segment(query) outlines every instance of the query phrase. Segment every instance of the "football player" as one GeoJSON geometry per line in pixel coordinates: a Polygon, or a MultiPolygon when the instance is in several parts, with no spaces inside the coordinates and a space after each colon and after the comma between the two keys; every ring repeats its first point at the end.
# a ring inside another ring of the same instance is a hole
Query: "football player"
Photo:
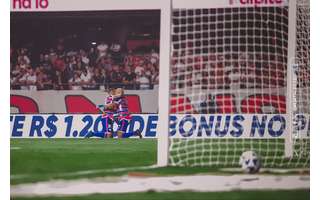
{"type": "Polygon", "coordinates": [[[116,119],[117,127],[117,134],[118,138],[127,138],[133,136],[139,136],[139,138],[142,138],[142,136],[139,130],[137,130],[133,132],[126,132],[127,128],[130,123],[131,119],[131,115],[130,115],[128,107],[128,103],[124,95],[124,91],[122,88],[118,88],[114,90],[113,97],[113,101],[116,105],[117,109],[117,121],[116,119]]]}
{"type": "Polygon", "coordinates": [[[141,131],[137,130],[133,132],[126,132],[126,130],[129,124],[131,119],[131,115],[129,113],[128,108],[127,101],[124,96],[124,93],[122,88],[119,88],[115,89],[111,89],[109,92],[109,96],[107,97],[105,101],[105,105],[98,105],[97,108],[98,108],[102,111],[103,115],[102,116],[106,121],[106,133],[99,132],[93,133],[94,132],[90,132],[86,135],[86,139],[87,138],[94,136],[103,138],[108,137],[106,138],[111,138],[115,135],[113,129],[114,123],[118,124],[117,125],[117,130],[116,135],[120,138],[128,138],[132,136],[139,136],[139,138],[142,138],[141,131]]]}
{"type": "Polygon", "coordinates": [[[105,119],[106,128],[106,132],[89,132],[85,137],[87,138],[92,137],[94,136],[103,138],[107,137],[109,138],[113,137],[113,126],[115,122],[117,115],[116,117],[117,106],[118,105],[113,102],[113,94],[115,89],[110,89],[108,93],[108,95],[105,100],[105,104],[103,105],[97,105],[97,107],[102,113],[102,117],[104,121],[105,119]]]}

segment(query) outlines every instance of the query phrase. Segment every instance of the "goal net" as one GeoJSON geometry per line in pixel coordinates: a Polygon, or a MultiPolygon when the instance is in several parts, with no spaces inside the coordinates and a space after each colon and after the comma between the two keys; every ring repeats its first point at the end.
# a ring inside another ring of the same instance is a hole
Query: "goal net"
{"type": "Polygon", "coordinates": [[[309,0],[297,0],[296,17],[296,40],[295,53],[292,77],[292,95],[293,105],[292,109],[293,115],[293,135],[294,155],[292,155],[298,159],[296,163],[300,163],[305,166],[309,166],[310,158],[310,143],[309,139],[310,121],[310,4],[309,0]]]}
{"type": "Polygon", "coordinates": [[[211,1],[202,6],[201,2],[197,2],[173,0],[172,23],[172,40],[170,76],[170,86],[169,153],[168,164],[175,166],[203,166],[234,167],[238,166],[239,158],[242,152],[249,150],[254,150],[260,155],[264,167],[309,167],[309,1],[305,0],[289,1],[241,1],[237,0],[211,1]]]}

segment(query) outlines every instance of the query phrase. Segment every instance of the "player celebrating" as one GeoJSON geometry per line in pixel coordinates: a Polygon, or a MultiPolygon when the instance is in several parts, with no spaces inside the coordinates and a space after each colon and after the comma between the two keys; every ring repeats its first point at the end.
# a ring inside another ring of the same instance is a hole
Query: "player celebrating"
{"type": "Polygon", "coordinates": [[[106,132],[104,136],[105,137],[112,138],[113,136],[113,126],[117,116],[117,103],[116,105],[113,101],[113,97],[115,94],[115,89],[111,89],[109,92],[109,97],[108,95],[105,101],[105,105],[103,108],[103,113],[102,118],[105,118],[106,122],[106,132]]]}
{"type": "Polygon", "coordinates": [[[113,101],[117,106],[118,107],[117,112],[118,117],[116,122],[117,122],[118,127],[117,130],[117,134],[118,138],[127,138],[133,136],[139,136],[139,138],[142,138],[142,136],[139,130],[137,130],[133,132],[126,132],[126,130],[131,120],[131,115],[129,114],[128,105],[127,101],[124,95],[124,90],[121,88],[116,88],[114,92],[113,101]]]}
{"type": "Polygon", "coordinates": [[[105,105],[100,105],[97,107],[101,109],[103,113],[102,118],[106,119],[106,133],[97,132],[97,133],[90,132],[86,135],[86,139],[87,138],[94,136],[103,138],[107,137],[108,138],[113,138],[114,134],[113,127],[115,122],[117,125],[117,130],[116,135],[120,138],[128,138],[132,136],[139,136],[139,138],[142,138],[141,131],[137,130],[133,132],[126,132],[126,130],[130,122],[131,118],[130,114],[129,114],[127,101],[124,96],[124,92],[122,88],[119,88],[115,89],[111,89],[109,92],[109,96],[107,97],[105,101],[105,105]]]}
{"type": "Polygon", "coordinates": [[[109,138],[113,137],[113,126],[115,122],[117,115],[116,116],[117,106],[118,105],[113,102],[113,97],[114,89],[110,89],[108,93],[109,93],[105,100],[105,104],[103,105],[97,105],[97,109],[98,107],[102,113],[102,117],[105,121],[106,128],[106,132],[90,132],[84,137],[89,138],[94,136],[103,138],[107,137],[109,138]]]}

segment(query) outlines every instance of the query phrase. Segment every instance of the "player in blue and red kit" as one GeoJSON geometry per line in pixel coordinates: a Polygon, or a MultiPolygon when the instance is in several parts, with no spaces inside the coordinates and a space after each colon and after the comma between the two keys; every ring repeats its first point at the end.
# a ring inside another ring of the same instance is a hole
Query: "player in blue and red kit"
{"type": "Polygon", "coordinates": [[[85,137],[87,138],[92,137],[94,136],[103,138],[108,137],[110,138],[113,137],[113,126],[115,122],[117,116],[116,115],[117,106],[114,102],[113,104],[113,95],[114,89],[112,89],[109,91],[109,95],[106,97],[104,105],[97,105],[97,109],[98,107],[102,113],[102,119],[105,120],[106,132],[89,132],[85,137]]]}
{"type": "Polygon", "coordinates": [[[87,138],[94,136],[103,138],[107,137],[108,138],[114,138],[112,137],[117,134],[118,138],[128,138],[132,136],[138,136],[142,139],[142,136],[139,130],[137,130],[133,132],[126,132],[126,130],[129,124],[131,119],[131,115],[129,113],[127,101],[124,96],[124,93],[122,88],[119,88],[115,89],[111,89],[109,93],[111,95],[107,96],[107,97],[105,101],[105,105],[99,105],[98,107],[103,113],[102,118],[106,120],[105,122],[106,126],[106,133],[101,132],[97,132],[95,133],[91,132],[86,135],[87,138]],[[113,129],[114,123],[118,124],[117,125],[117,130],[115,135],[113,129]]]}
{"type": "Polygon", "coordinates": [[[130,115],[128,107],[128,103],[124,95],[124,92],[122,88],[118,88],[115,90],[115,94],[113,97],[113,101],[117,106],[117,121],[116,119],[117,125],[117,134],[118,138],[127,138],[133,136],[139,136],[141,139],[142,137],[140,131],[128,132],[126,132],[127,128],[130,123],[131,119],[131,115],[130,115]]]}
{"type": "Polygon", "coordinates": [[[105,137],[112,138],[113,136],[113,126],[117,116],[117,106],[113,101],[113,97],[112,93],[113,93],[111,89],[110,95],[105,99],[105,105],[103,109],[103,113],[102,118],[105,119],[106,128],[106,132],[104,136],[105,137]]]}

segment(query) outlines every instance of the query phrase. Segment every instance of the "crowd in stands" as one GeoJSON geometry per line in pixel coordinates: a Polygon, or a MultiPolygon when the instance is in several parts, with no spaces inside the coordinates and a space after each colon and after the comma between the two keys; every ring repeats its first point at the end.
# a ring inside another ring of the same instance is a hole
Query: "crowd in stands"
{"type": "Polygon", "coordinates": [[[88,49],[71,49],[66,50],[63,41],[59,41],[55,48],[51,48],[35,55],[29,48],[11,48],[10,56],[11,72],[10,77],[11,85],[11,89],[18,90],[104,90],[113,87],[122,87],[126,89],[152,89],[158,86],[159,78],[159,53],[151,47],[146,51],[124,51],[119,44],[108,44],[104,42],[99,43],[92,46],[88,49]]]}
{"type": "Polygon", "coordinates": [[[200,56],[191,52],[177,52],[173,54],[171,76],[171,90],[178,90],[190,87],[196,87],[204,89],[235,89],[233,90],[251,88],[283,88],[286,84],[286,62],[284,56],[272,54],[264,54],[258,53],[254,54],[242,53],[211,53],[200,56]]]}
{"type": "MultiPolygon", "coordinates": [[[[133,51],[123,52],[119,44],[113,44],[109,45],[103,42],[91,48],[87,51],[83,49],[65,51],[62,43],[57,45],[55,49],[52,48],[45,52],[39,54],[39,59],[35,61],[30,60],[32,52],[25,48],[11,49],[11,89],[19,90],[103,90],[112,87],[122,87],[126,89],[146,90],[158,87],[159,81],[159,53],[153,49],[146,52],[137,52],[133,51]]],[[[216,54],[212,53],[201,56],[197,54],[189,53],[174,53],[172,58],[171,77],[171,89],[181,89],[190,87],[198,86],[204,89],[231,89],[260,88],[282,88],[286,86],[286,58],[280,55],[270,54],[262,54],[258,53],[254,54],[237,53],[231,54],[216,54]]],[[[298,75],[299,82],[305,83],[309,83],[309,73],[301,71],[298,75]]]]}

